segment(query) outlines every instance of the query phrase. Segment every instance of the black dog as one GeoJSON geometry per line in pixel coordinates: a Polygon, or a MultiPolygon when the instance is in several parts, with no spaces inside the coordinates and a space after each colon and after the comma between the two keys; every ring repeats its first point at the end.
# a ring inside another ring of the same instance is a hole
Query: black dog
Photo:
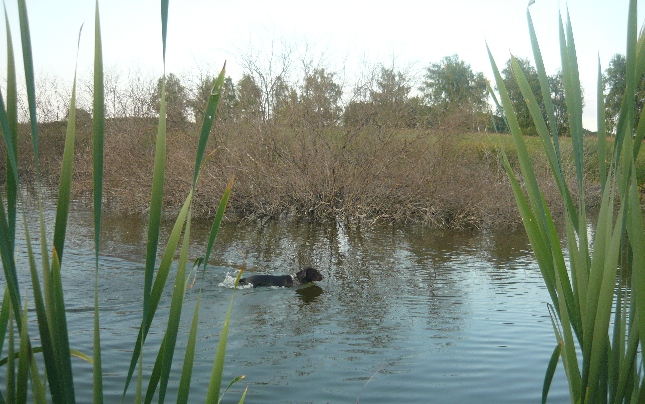
{"type": "Polygon", "coordinates": [[[299,286],[310,282],[321,281],[324,277],[318,270],[309,267],[294,274],[277,276],[273,275],[256,275],[240,279],[239,284],[244,285],[250,284],[254,287],[265,286],[269,286],[290,287],[299,286]]]}

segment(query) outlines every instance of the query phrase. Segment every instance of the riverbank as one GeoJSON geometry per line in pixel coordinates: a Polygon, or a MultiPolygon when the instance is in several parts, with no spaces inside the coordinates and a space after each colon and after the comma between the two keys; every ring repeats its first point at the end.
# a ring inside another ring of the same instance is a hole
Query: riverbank
{"type": "MultiPolygon", "coordinates": [[[[259,126],[237,121],[235,125],[217,124],[206,150],[213,152],[198,183],[194,207],[194,216],[205,218],[214,215],[222,193],[231,177],[236,176],[226,217],[236,220],[303,218],[320,221],[337,219],[353,223],[378,222],[417,223],[444,228],[514,228],[521,222],[507,177],[498,160],[497,152],[502,145],[515,167],[515,149],[507,135],[447,133],[434,133],[423,130],[371,128],[350,129],[336,128],[308,132],[267,124],[259,126]]],[[[147,215],[158,121],[152,118],[120,118],[106,121],[104,191],[106,208],[127,215],[147,215]]],[[[168,153],[164,197],[164,212],[172,216],[178,211],[191,187],[199,129],[195,124],[169,125],[167,136],[168,153]]],[[[39,149],[43,181],[48,185],[57,185],[64,145],[65,121],[39,124],[39,149]]],[[[91,120],[78,120],[73,185],[73,199],[91,198],[92,189],[91,120]]],[[[538,138],[527,138],[528,145],[544,195],[555,216],[562,212],[563,207],[538,138]]],[[[19,137],[19,172],[23,182],[34,182],[35,176],[31,139],[27,126],[21,125],[19,137]]],[[[589,168],[587,204],[594,205],[599,201],[597,178],[589,168]]],[[[560,141],[565,171],[574,175],[569,138],[560,141]]],[[[595,139],[590,137],[585,158],[594,163],[595,139]]]]}

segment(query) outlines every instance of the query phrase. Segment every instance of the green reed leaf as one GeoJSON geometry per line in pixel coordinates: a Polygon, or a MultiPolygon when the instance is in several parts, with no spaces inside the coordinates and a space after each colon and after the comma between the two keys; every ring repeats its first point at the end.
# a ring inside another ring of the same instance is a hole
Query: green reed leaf
{"type": "Polygon", "coordinates": [[[245,396],[247,392],[248,388],[245,388],[245,389],[241,398],[239,402],[239,404],[243,404],[244,402],[245,396]]]}
{"type": "Polygon", "coordinates": [[[546,404],[548,394],[553,377],[556,369],[560,354],[561,350],[561,344],[557,344],[551,356],[547,369],[543,386],[542,395],[542,404],[546,404]]]}
{"type": "Polygon", "coordinates": [[[0,310],[0,352],[2,352],[5,340],[8,325],[9,321],[9,316],[11,308],[10,307],[10,297],[8,291],[8,287],[5,285],[2,303],[0,310]]]}
{"type": "Polygon", "coordinates": [[[504,152],[502,155],[502,162],[510,182],[520,214],[522,218],[526,233],[533,248],[541,272],[552,300],[557,310],[559,310],[558,303],[558,296],[556,290],[556,279],[554,269],[552,265],[548,265],[546,244],[541,234],[534,215],[526,198],[518,182],[504,152]]]}
{"type": "Polygon", "coordinates": [[[142,345],[145,340],[162,294],[164,289],[173,258],[178,245],[183,225],[186,219],[187,212],[193,197],[193,192],[191,191],[182,208],[175,222],[175,224],[168,240],[167,245],[158,270],[150,295],[149,311],[144,318],[146,319],[146,323],[142,323],[139,329],[139,333],[134,348],[129,370],[126,379],[122,400],[123,400],[141,352],[142,345]]]}
{"type": "Polygon", "coordinates": [[[159,349],[157,355],[150,377],[148,384],[144,401],[143,400],[144,404],[150,404],[154,397],[155,392],[158,386],[161,376],[163,363],[164,353],[165,347],[166,349],[167,332],[166,332],[162,341],[159,349]]]}
{"type": "MultiPolygon", "coordinates": [[[[589,377],[586,385],[588,389],[586,398],[591,402],[595,402],[598,387],[607,383],[600,383],[602,372],[601,366],[606,365],[606,355],[608,344],[608,332],[611,315],[613,295],[622,233],[621,226],[617,225],[607,245],[607,251],[605,254],[604,269],[602,275],[602,280],[601,287],[598,294],[598,308],[593,332],[589,368],[589,377]]],[[[594,253],[594,260],[596,260],[596,253],[594,253]]],[[[623,208],[621,207],[620,218],[623,208]]]]}
{"type": "Polygon", "coordinates": [[[214,362],[208,389],[207,393],[206,404],[214,404],[219,402],[220,398],[220,394],[225,356],[226,344],[227,344],[228,330],[234,295],[244,269],[242,269],[238,274],[234,284],[234,286],[229,307],[224,323],[214,362]]]}
{"type": "Polygon", "coordinates": [[[168,20],[168,12],[169,0],[161,0],[161,9],[162,31],[163,54],[163,61],[165,66],[166,54],[166,43],[168,20]]]}
{"type": "Polygon", "coordinates": [[[204,259],[204,265],[202,275],[202,280],[205,272],[209,257],[221,223],[230,195],[234,179],[234,177],[232,177],[220,201],[216,215],[212,225],[210,233],[206,251],[204,259]]]}
{"type": "Polygon", "coordinates": [[[6,169],[6,182],[8,222],[10,233],[10,240],[13,245],[15,239],[16,213],[18,190],[17,172],[14,171],[15,166],[12,162],[10,155],[12,155],[14,163],[17,163],[17,158],[18,154],[17,147],[18,122],[17,99],[17,91],[15,61],[10,26],[5,4],[5,19],[7,42],[7,100],[6,111],[8,124],[7,128],[9,132],[3,132],[4,136],[8,136],[12,139],[7,145],[11,144],[11,151],[7,150],[6,169]]]}
{"type": "Polygon", "coordinates": [[[521,170],[531,207],[534,211],[541,234],[547,234],[546,227],[546,216],[543,205],[541,203],[541,197],[533,167],[531,166],[528,151],[518,122],[513,110],[512,104],[501,76],[490,51],[487,46],[487,48],[502,103],[517,152],[521,170]]]}
{"type": "Polygon", "coordinates": [[[178,392],[177,404],[187,404],[190,390],[190,386],[192,375],[195,351],[197,334],[198,323],[201,295],[201,291],[200,289],[197,299],[189,336],[187,344],[178,392]]]}
{"type": "Polygon", "coordinates": [[[147,316],[149,311],[150,297],[156,259],[161,221],[161,215],[163,199],[163,193],[165,173],[166,149],[166,107],[165,84],[165,75],[162,80],[161,102],[156,147],[149,216],[144,283],[143,320],[143,324],[147,323],[147,316]]]}
{"type": "MultiPolygon", "coordinates": [[[[91,364],[94,362],[92,358],[85,354],[77,350],[70,349],[70,355],[82,359],[91,364]]],[[[20,353],[18,352],[1,359],[0,362],[0,367],[4,366],[10,363],[9,358],[11,358],[14,360],[20,358],[20,353]]],[[[32,354],[40,353],[44,352],[42,346],[38,346],[31,349],[32,354]]]]}
{"type": "Polygon", "coordinates": [[[191,217],[192,209],[189,209],[185,227],[183,239],[173,293],[171,301],[165,344],[159,394],[159,403],[163,404],[169,379],[171,367],[175,349],[181,314],[186,287],[186,276],[188,252],[189,248],[191,217]]]}
{"type": "MultiPolygon", "coordinates": [[[[527,9],[527,16],[529,23],[529,29],[534,57],[535,59],[543,100],[549,123],[553,143],[547,129],[541,122],[543,121],[541,111],[534,96],[529,105],[531,115],[536,125],[546,152],[550,166],[556,181],[560,193],[563,198],[572,217],[573,222],[578,226],[578,219],[572,199],[562,171],[562,160],[559,147],[559,137],[553,103],[551,97],[549,81],[544,66],[541,53],[529,11],[527,9]],[[536,115],[537,110],[541,113],[536,115]]],[[[530,86],[526,85],[523,93],[526,99],[525,91],[528,87],[528,94],[533,94],[530,90],[530,86]]],[[[523,76],[523,72],[519,69],[523,76]]]]}
{"type": "Polygon", "coordinates": [[[567,12],[566,34],[561,15],[559,19],[560,47],[564,87],[568,119],[576,172],[579,211],[577,221],[574,225],[579,241],[579,248],[585,257],[589,257],[587,249],[588,242],[587,240],[586,219],[583,182],[583,160],[584,156],[583,141],[582,118],[582,99],[578,68],[577,57],[570,18],[567,12]]]}
{"type": "Polygon", "coordinates": [[[555,116],[554,107],[551,97],[549,80],[546,73],[539,45],[529,9],[527,7],[527,17],[532,48],[535,61],[545,109],[547,118],[549,123],[550,132],[553,137],[553,142],[555,146],[555,152],[557,153],[558,171],[561,171],[561,157],[559,147],[557,124],[555,116]]]}
{"type": "Polygon", "coordinates": [[[31,356],[30,345],[27,328],[27,313],[28,299],[25,299],[25,304],[24,313],[19,317],[21,325],[20,330],[20,348],[19,346],[20,357],[18,362],[18,366],[16,390],[16,402],[20,404],[25,404],[27,399],[27,393],[28,387],[27,382],[29,377],[28,373],[29,367],[29,357],[31,356]]]}
{"type": "Polygon", "coordinates": [[[626,85],[616,129],[616,134],[614,142],[614,154],[615,164],[617,167],[622,151],[623,142],[628,133],[631,138],[631,129],[634,117],[634,101],[636,80],[635,75],[637,38],[637,0],[630,0],[627,28],[626,69],[626,76],[625,74],[626,85]]]}
{"type": "Polygon", "coordinates": [[[94,360],[93,367],[93,404],[103,404],[102,356],[101,352],[98,295],[98,279],[101,220],[103,187],[104,141],[104,134],[105,114],[102,49],[99,8],[98,0],[96,0],[95,11],[95,39],[93,109],[93,183],[94,205],[94,230],[95,254],[94,314],[93,351],[94,360]]]}
{"type": "MultiPolygon", "coordinates": [[[[72,172],[73,168],[76,124],[76,68],[75,70],[71,96],[63,157],[60,178],[54,232],[54,240],[53,244],[58,254],[59,260],[62,260],[63,254],[69,208],[71,189],[72,172]]],[[[81,27],[79,31],[79,47],[80,43],[81,27]]]]}
{"type": "MultiPolygon", "coordinates": [[[[628,207],[627,229],[630,242],[632,246],[632,290],[634,303],[637,313],[645,313],[645,233],[643,230],[643,220],[638,189],[636,183],[635,175],[632,175],[629,194],[628,207]]],[[[640,314],[637,318],[637,324],[641,338],[641,345],[645,346],[645,317],[640,314]]]]}
{"type": "Polygon", "coordinates": [[[547,217],[533,169],[531,165],[526,146],[516,117],[513,111],[511,102],[496,64],[488,46],[487,49],[502,103],[517,151],[521,169],[529,198],[530,206],[527,202],[522,191],[505,156],[503,162],[512,185],[516,200],[526,229],[548,289],[554,303],[557,301],[554,280],[554,273],[552,252],[548,243],[547,217]]]}
{"type": "Polygon", "coordinates": [[[615,394],[610,403],[618,404],[623,402],[623,399],[626,395],[629,381],[633,378],[635,371],[637,359],[637,354],[639,338],[639,332],[638,327],[632,327],[629,334],[627,344],[627,349],[618,374],[619,376],[615,394]]]}
{"type": "MultiPolygon", "coordinates": [[[[6,396],[7,402],[12,403],[16,401],[16,390],[15,367],[15,361],[13,360],[8,364],[6,376],[6,396]]],[[[15,350],[14,320],[14,318],[11,306],[11,300],[5,298],[8,296],[7,292],[7,288],[5,288],[5,297],[3,300],[3,309],[5,308],[4,301],[8,301],[8,319],[9,323],[7,352],[9,357],[13,357],[15,350]]]]}
{"type": "Polygon", "coordinates": [[[35,85],[33,61],[29,26],[27,9],[25,0],[18,0],[18,6],[22,48],[24,69],[27,91],[28,106],[29,112],[32,138],[34,153],[34,161],[37,179],[37,182],[40,183],[40,171],[38,147],[38,140],[37,119],[36,108],[35,85]]]}
{"type": "MultiPolygon", "coordinates": [[[[230,388],[231,386],[237,382],[246,378],[247,377],[243,375],[235,377],[230,383],[229,383],[224,392],[218,401],[218,404],[220,403],[223,397],[230,388]]],[[[242,401],[243,401],[244,396],[243,394],[242,401]]]]}
{"type": "MultiPolygon", "coordinates": [[[[5,279],[9,288],[9,292],[13,302],[14,314],[14,318],[20,318],[21,314],[20,311],[21,303],[14,257],[14,246],[15,232],[7,221],[7,215],[5,214],[3,198],[0,192],[0,257],[5,275],[5,279]]],[[[8,158],[11,164],[15,179],[14,183],[18,184],[16,157],[14,144],[12,140],[12,136],[4,136],[8,158]]],[[[0,93],[0,127],[3,133],[10,133],[9,124],[1,92],[0,93]]],[[[18,327],[20,331],[21,325],[20,321],[18,327]]]]}
{"type": "Polygon", "coordinates": [[[193,188],[195,188],[207,142],[210,135],[211,130],[217,109],[218,103],[221,96],[222,88],[225,76],[225,72],[226,62],[217,79],[216,80],[212,89],[204,116],[202,126],[195,162],[195,166],[193,184],[193,188]]]}
{"type": "Polygon", "coordinates": [[[93,107],[93,171],[94,215],[94,226],[95,260],[98,262],[100,239],[103,186],[104,144],[105,120],[104,79],[102,51],[102,43],[98,0],[96,0],[95,21],[95,45],[94,66],[93,107]]]}
{"type": "MultiPolygon", "coordinates": [[[[52,293],[46,293],[50,300],[43,299],[34,252],[32,246],[30,234],[26,216],[25,209],[22,209],[22,218],[29,264],[31,280],[38,323],[39,332],[43,349],[43,353],[46,370],[50,375],[49,386],[54,402],[61,402],[63,396],[61,382],[57,364],[57,350],[55,340],[55,334],[50,326],[54,323],[54,319],[49,317],[49,314],[53,312],[54,303],[52,297],[52,293]],[[50,308],[49,312],[47,309],[48,305],[50,308]]],[[[42,287],[51,287],[51,281],[42,287]]]]}
{"type": "MultiPolygon", "coordinates": [[[[605,187],[607,175],[606,127],[605,116],[604,91],[603,76],[599,57],[598,64],[597,97],[597,123],[598,151],[599,173],[601,188],[601,192],[603,192],[605,187]]],[[[644,127],[644,134],[645,132],[645,125],[644,127]]]]}
{"type": "Polygon", "coordinates": [[[55,310],[55,333],[54,340],[57,344],[56,350],[58,353],[58,371],[60,376],[63,389],[64,397],[66,403],[75,403],[75,397],[72,368],[71,363],[71,357],[67,327],[67,322],[65,310],[64,295],[60,270],[60,263],[57,250],[55,248],[52,253],[52,275],[54,288],[55,310]]]}

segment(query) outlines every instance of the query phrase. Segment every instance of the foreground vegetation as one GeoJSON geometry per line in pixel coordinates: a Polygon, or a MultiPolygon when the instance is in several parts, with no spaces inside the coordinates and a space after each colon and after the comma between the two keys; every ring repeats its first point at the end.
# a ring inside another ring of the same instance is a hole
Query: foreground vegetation
{"type": "MultiPolygon", "coordinates": [[[[0,403],[25,403],[30,392],[34,402],[69,404],[76,401],[72,354],[93,363],[93,403],[100,403],[104,401],[102,359],[105,352],[101,349],[98,284],[100,260],[101,213],[103,209],[104,161],[105,135],[104,90],[101,34],[98,1],[96,5],[93,119],[91,123],[91,136],[83,139],[92,163],[82,167],[90,172],[93,198],[95,238],[94,329],[93,352],[77,352],[70,346],[61,273],[65,268],[64,251],[75,156],[76,125],[75,80],[71,92],[68,124],[65,130],[62,161],[58,155],[53,159],[60,162],[60,175],[52,246],[50,251],[42,205],[41,155],[51,157],[52,150],[40,150],[35,104],[34,79],[26,1],[19,0],[20,27],[29,110],[32,153],[29,165],[33,179],[32,185],[38,200],[39,236],[31,238],[26,209],[31,205],[26,204],[18,166],[19,155],[16,76],[10,28],[7,21],[8,79],[5,110],[4,97],[0,96],[0,119],[6,154],[6,205],[0,197],[0,253],[6,283],[0,314],[0,350],[7,345],[7,359],[1,362],[6,370],[6,389],[0,393],[0,403]],[[16,240],[25,238],[29,268],[19,268],[25,263],[15,257],[16,240]],[[29,335],[30,307],[35,307],[39,337],[29,335]],[[40,244],[41,266],[37,266],[33,243],[40,244]],[[28,285],[33,289],[29,298],[20,294],[28,285]],[[23,235],[16,235],[16,222],[22,222],[23,235]],[[16,347],[16,333],[20,342],[16,347]]],[[[162,213],[166,160],[165,84],[162,79],[160,102],[160,116],[156,128],[156,138],[151,140],[155,147],[150,204],[141,325],[133,349],[130,365],[124,364],[123,371],[126,376],[122,399],[124,401],[132,381],[136,379],[135,402],[150,403],[155,397],[161,403],[165,401],[168,383],[178,385],[177,403],[188,403],[197,336],[201,290],[198,295],[183,361],[180,380],[170,382],[172,367],[184,298],[191,276],[198,268],[205,270],[233,183],[231,178],[217,207],[205,256],[189,270],[188,259],[194,190],[203,165],[212,119],[205,119],[192,162],[192,180],[183,190],[184,199],[160,262],[156,263],[162,213]],[[144,346],[167,280],[175,254],[179,248],[180,254],[164,337],[158,351],[153,369],[149,374],[144,374],[143,363],[144,346]]],[[[225,316],[205,402],[219,403],[229,322],[233,297],[225,316]]],[[[212,89],[206,109],[212,118],[216,111],[225,74],[223,69],[212,89]]],[[[165,60],[168,2],[161,0],[162,36],[165,60]]],[[[243,378],[238,376],[229,385],[243,378]]]]}
{"type": "MultiPolygon", "coordinates": [[[[546,371],[542,402],[546,402],[551,381],[561,358],[568,384],[571,403],[637,403],[645,401],[645,385],[642,350],[645,345],[645,233],[639,189],[637,161],[645,133],[645,119],[634,127],[635,117],[639,112],[635,100],[636,89],[645,69],[645,36],[637,28],[637,1],[630,0],[627,30],[627,50],[625,64],[625,89],[616,126],[616,136],[613,142],[607,142],[604,111],[602,69],[598,66],[598,136],[595,145],[596,163],[592,163],[586,156],[582,124],[582,93],[572,26],[568,15],[565,24],[560,17],[560,46],[576,181],[570,184],[566,182],[566,167],[550,97],[545,93],[547,116],[545,120],[519,62],[512,60],[513,71],[543,145],[565,212],[568,264],[552,216],[551,207],[544,199],[544,188],[538,184],[538,168],[532,162],[516,115],[493,56],[489,53],[506,119],[511,130],[522,177],[515,173],[504,152],[502,158],[530,241],[552,301],[549,306],[557,343],[546,371]],[[589,235],[584,189],[589,165],[598,170],[602,197],[595,234],[589,235]]],[[[540,49],[528,9],[527,14],[534,54],[541,82],[546,82],[540,49]]]]}

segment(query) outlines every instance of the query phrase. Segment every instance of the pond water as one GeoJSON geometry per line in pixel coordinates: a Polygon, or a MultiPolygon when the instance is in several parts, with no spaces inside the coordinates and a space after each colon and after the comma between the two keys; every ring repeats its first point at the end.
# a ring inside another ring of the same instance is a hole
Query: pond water
{"type": "MultiPolygon", "coordinates": [[[[351,227],[340,224],[317,225],[292,221],[223,226],[206,275],[187,294],[167,402],[174,401],[190,323],[200,287],[202,291],[197,349],[189,402],[203,402],[226,310],[232,294],[231,280],[243,263],[249,273],[290,273],[309,265],[319,268],[326,278],[314,286],[298,289],[272,288],[239,289],[235,292],[223,381],[225,385],[237,375],[246,375],[225,394],[223,402],[236,404],[247,386],[246,403],[333,403],[346,402],[379,403],[534,403],[540,400],[544,375],[555,342],[546,304],[550,300],[523,231],[499,233],[461,232],[390,226],[351,227]]],[[[136,219],[106,216],[102,235],[99,295],[105,398],[106,403],[119,403],[141,316],[146,231],[145,222],[136,219]]],[[[80,205],[71,212],[63,268],[71,347],[92,354],[94,269],[91,214],[80,205]]],[[[165,329],[174,278],[172,271],[144,351],[144,371],[150,372],[165,329]]],[[[91,365],[74,357],[75,386],[79,402],[91,402],[91,365]]],[[[549,402],[568,402],[566,379],[560,365],[549,395],[549,402]]],[[[209,223],[193,227],[192,259],[204,254],[209,223]]],[[[18,245],[18,263],[25,266],[23,241],[18,245]]],[[[30,327],[32,336],[36,335],[35,314],[32,310],[30,327]]],[[[125,402],[133,401],[135,383],[131,384],[125,402]]],[[[27,282],[26,270],[18,275],[27,282]]]]}

